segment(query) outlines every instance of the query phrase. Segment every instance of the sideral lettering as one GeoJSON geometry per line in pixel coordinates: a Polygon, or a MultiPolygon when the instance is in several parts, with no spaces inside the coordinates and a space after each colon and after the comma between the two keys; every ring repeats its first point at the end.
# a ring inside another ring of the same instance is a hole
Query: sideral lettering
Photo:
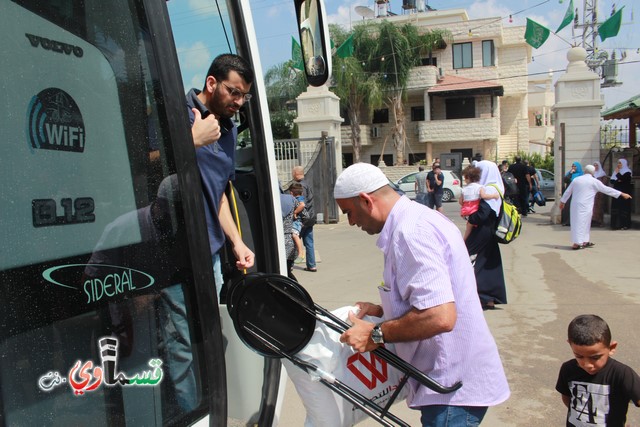
{"type": "Polygon", "coordinates": [[[97,278],[86,280],[84,283],[84,291],[88,298],[87,303],[96,302],[106,296],[110,298],[136,289],[133,279],[132,270],[126,269],[121,272],[109,274],[102,278],[97,278]]]}
{"type": "Polygon", "coordinates": [[[70,55],[73,53],[73,55],[79,58],[83,56],[83,50],[81,47],[54,40],[39,36],[27,33],[24,34],[28,39],[31,45],[36,48],[39,46],[46,50],[56,52],[63,54],[70,55]]]}

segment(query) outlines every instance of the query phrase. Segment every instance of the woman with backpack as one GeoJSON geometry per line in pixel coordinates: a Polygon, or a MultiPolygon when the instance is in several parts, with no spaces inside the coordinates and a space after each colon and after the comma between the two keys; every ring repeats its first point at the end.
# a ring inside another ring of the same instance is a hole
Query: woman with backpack
{"type": "MultiPolygon", "coordinates": [[[[481,200],[477,211],[468,217],[468,222],[475,226],[465,242],[474,268],[478,293],[483,309],[494,309],[496,304],[507,304],[506,288],[500,251],[495,235],[496,225],[503,200],[499,199],[481,200]]],[[[482,171],[479,183],[483,186],[486,193],[504,195],[504,187],[498,167],[492,162],[484,160],[478,162],[476,166],[482,171]]]]}

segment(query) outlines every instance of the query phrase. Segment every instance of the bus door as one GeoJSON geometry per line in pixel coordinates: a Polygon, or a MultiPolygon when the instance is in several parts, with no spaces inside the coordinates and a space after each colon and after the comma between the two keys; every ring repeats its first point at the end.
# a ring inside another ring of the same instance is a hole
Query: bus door
{"type": "Polygon", "coordinates": [[[4,96],[0,108],[0,210],[0,425],[93,425],[188,425],[208,417],[212,426],[226,424],[226,392],[223,345],[215,294],[197,170],[173,43],[164,1],[24,0],[0,0],[0,87],[4,96]]]}
{"type": "MultiPolygon", "coordinates": [[[[215,57],[224,53],[238,54],[250,63],[255,73],[255,80],[251,89],[252,99],[244,104],[235,119],[239,131],[236,152],[236,179],[227,194],[244,241],[255,253],[255,266],[251,271],[286,274],[281,210],[274,148],[257,40],[248,0],[230,0],[210,3],[193,8],[188,2],[170,1],[167,5],[175,39],[185,92],[193,88],[201,90],[204,85],[207,69],[215,57]],[[194,63],[200,64],[194,71],[194,63]]],[[[282,399],[284,374],[278,359],[265,358],[249,349],[236,334],[225,303],[226,294],[224,287],[220,299],[221,324],[225,343],[225,355],[229,425],[271,425],[277,421],[278,406],[282,399]]],[[[321,0],[292,0],[288,6],[294,8],[298,18],[307,77],[310,83],[317,86],[328,81],[331,66],[328,51],[327,29],[321,0]]],[[[234,254],[229,246],[221,260],[226,286],[241,279],[244,272],[236,270],[234,254]]]]}

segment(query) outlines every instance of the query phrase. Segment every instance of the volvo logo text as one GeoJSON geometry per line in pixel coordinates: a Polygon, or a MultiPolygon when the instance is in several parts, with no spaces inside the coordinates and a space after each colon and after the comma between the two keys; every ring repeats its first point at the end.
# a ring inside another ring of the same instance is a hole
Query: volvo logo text
{"type": "Polygon", "coordinates": [[[83,56],[83,50],[81,47],[57,41],[27,33],[25,35],[29,40],[32,46],[36,48],[39,46],[46,50],[64,54],[69,55],[72,53],[79,58],[83,56]]]}

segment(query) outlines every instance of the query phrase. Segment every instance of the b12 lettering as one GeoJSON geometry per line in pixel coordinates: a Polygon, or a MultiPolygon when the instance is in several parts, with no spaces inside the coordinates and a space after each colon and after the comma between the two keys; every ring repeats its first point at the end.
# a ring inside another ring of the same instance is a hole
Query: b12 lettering
{"type": "Polygon", "coordinates": [[[43,227],[61,225],[77,224],[95,222],[95,218],[94,209],[95,205],[93,199],[89,197],[80,197],[75,199],[65,198],[61,199],[60,204],[62,208],[62,215],[58,216],[57,202],[53,199],[36,199],[32,200],[32,215],[34,227],[43,227]]]}

